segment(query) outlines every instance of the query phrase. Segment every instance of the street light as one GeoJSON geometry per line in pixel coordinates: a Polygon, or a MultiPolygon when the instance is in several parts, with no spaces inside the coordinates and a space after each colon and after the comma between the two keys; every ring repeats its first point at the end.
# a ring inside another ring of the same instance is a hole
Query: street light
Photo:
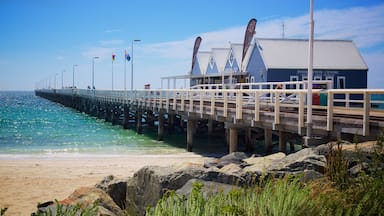
{"type": "Polygon", "coordinates": [[[92,87],[90,88],[95,89],[94,82],[94,60],[99,58],[100,57],[96,56],[92,58],[92,87]]]}
{"type": "Polygon", "coordinates": [[[61,85],[62,90],[64,88],[63,83],[63,75],[65,71],[65,70],[66,69],[62,70],[61,77],[61,82],[62,80],[61,85]]]}
{"type": "Polygon", "coordinates": [[[131,93],[133,90],[133,59],[134,61],[133,46],[134,42],[139,42],[142,40],[137,39],[136,40],[132,40],[131,51],[131,56],[132,54],[131,59],[131,93]]]}
{"type": "Polygon", "coordinates": [[[314,29],[313,8],[313,0],[310,0],[310,17],[309,23],[310,21],[309,36],[309,44],[308,51],[309,49],[308,62],[308,72],[307,77],[308,81],[307,92],[307,124],[305,142],[304,144],[307,148],[310,144],[310,140],[312,135],[312,90],[313,68],[313,64],[314,34],[314,29]]]}
{"type": "Polygon", "coordinates": [[[74,80],[75,74],[75,67],[79,66],[76,64],[74,64],[73,67],[73,77],[72,84],[72,88],[75,88],[75,80],[74,82],[75,78],[74,80]]]}
{"type": "Polygon", "coordinates": [[[54,76],[54,89],[56,89],[56,76],[59,74],[55,73],[54,76]]]}

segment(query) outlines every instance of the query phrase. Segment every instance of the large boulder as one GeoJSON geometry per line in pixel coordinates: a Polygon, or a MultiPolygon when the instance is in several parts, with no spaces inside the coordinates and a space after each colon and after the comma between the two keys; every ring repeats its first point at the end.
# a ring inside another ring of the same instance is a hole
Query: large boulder
{"type": "Polygon", "coordinates": [[[133,178],[130,179],[127,184],[127,196],[126,209],[130,215],[143,215],[145,211],[148,206],[154,206],[167,190],[176,190],[182,187],[188,180],[201,176],[204,171],[203,169],[189,168],[181,170],[177,170],[174,168],[169,167],[149,166],[144,167],[134,174],[133,178]]]}
{"type": "Polygon", "coordinates": [[[200,183],[204,186],[200,189],[202,193],[205,198],[209,196],[214,195],[220,192],[224,193],[225,194],[234,189],[239,189],[239,187],[232,185],[215,182],[196,179],[191,179],[181,188],[176,191],[177,194],[182,195],[186,197],[188,197],[192,191],[192,190],[194,186],[198,181],[200,183]]]}
{"type": "MultiPolygon", "coordinates": [[[[43,215],[47,214],[51,211],[55,216],[59,204],[65,207],[63,208],[68,208],[72,209],[75,205],[80,205],[84,207],[92,207],[96,202],[97,208],[97,215],[114,216],[121,216],[125,215],[124,211],[118,206],[116,204],[103,190],[93,187],[82,187],[77,189],[67,198],[57,203],[51,202],[44,203],[47,205],[38,205],[38,215],[43,215]]],[[[80,214],[80,212],[77,213],[80,214]]]]}
{"type": "Polygon", "coordinates": [[[105,177],[101,182],[95,185],[95,187],[100,189],[107,193],[113,200],[121,209],[125,209],[126,203],[127,180],[121,179],[117,179],[112,175],[108,175],[110,176],[105,177]]]}
{"type": "Polygon", "coordinates": [[[279,160],[274,161],[267,169],[272,172],[294,172],[308,170],[313,170],[323,174],[325,173],[326,159],[324,155],[319,155],[311,148],[306,148],[294,153],[289,155],[279,160]]]}

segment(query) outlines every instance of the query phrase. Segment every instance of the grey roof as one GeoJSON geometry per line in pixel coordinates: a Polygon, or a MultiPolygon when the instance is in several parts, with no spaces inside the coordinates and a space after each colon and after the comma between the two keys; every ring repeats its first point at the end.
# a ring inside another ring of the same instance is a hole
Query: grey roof
{"type": "Polygon", "coordinates": [[[224,71],[225,64],[228,57],[228,54],[230,49],[228,48],[212,48],[211,54],[212,52],[212,57],[213,57],[216,63],[217,69],[218,67],[218,71],[220,74],[223,70],[224,71]]]}
{"type": "Polygon", "coordinates": [[[199,65],[201,73],[204,74],[206,74],[207,66],[209,62],[210,57],[212,53],[211,52],[203,51],[202,52],[198,52],[197,55],[199,65]]]}
{"type": "MultiPolygon", "coordinates": [[[[308,69],[308,40],[290,39],[256,39],[257,46],[260,51],[262,57],[267,69],[308,69]]],[[[314,40],[314,60],[313,69],[336,69],[343,70],[341,69],[360,70],[369,70],[366,64],[355,45],[351,40],[314,40]]]]}

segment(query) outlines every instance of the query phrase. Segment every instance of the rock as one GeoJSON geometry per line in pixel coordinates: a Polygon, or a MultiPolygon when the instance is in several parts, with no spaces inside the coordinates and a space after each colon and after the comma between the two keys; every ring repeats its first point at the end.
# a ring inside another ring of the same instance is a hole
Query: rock
{"type": "Polygon", "coordinates": [[[243,169],[244,172],[258,173],[256,174],[266,173],[266,172],[272,164],[275,161],[280,160],[286,157],[287,156],[283,153],[279,152],[279,153],[272,154],[264,157],[251,157],[244,160],[247,164],[251,164],[243,169]]]}
{"type": "Polygon", "coordinates": [[[204,163],[203,167],[206,168],[217,167],[220,161],[219,159],[215,158],[211,159],[208,159],[204,161],[204,163]]]}
{"type": "Polygon", "coordinates": [[[218,170],[221,172],[228,174],[240,174],[243,170],[240,166],[239,164],[230,163],[230,164],[224,166],[220,169],[218,170]]]}
{"type": "Polygon", "coordinates": [[[176,193],[188,197],[192,191],[193,188],[195,183],[198,182],[202,183],[203,185],[201,192],[203,192],[204,197],[206,198],[210,196],[214,195],[220,192],[222,192],[225,194],[234,189],[239,189],[239,187],[232,185],[215,182],[210,181],[206,181],[195,179],[191,179],[181,188],[176,191],[176,193]]]}
{"type": "MultiPolygon", "coordinates": [[[[119,208],[115,203],[105,192],[100,189],[92,187],[81,187],[73,192],[69,197],[63,200],[58,202],[61,205],[66,206],[66,208],[72,208],[78,204],[85,206],[92,206],[96,202],[98,206],[98,215],[121,216],[125,215],[122,209],[119,208]]],[[[51,211],[55,213],[57,209],[57,203],[48,202],[43,205],[39,205],[38,214],[45,214],[51,211]]]]}
{"type": "Polygon", "coordinates": [[[369,164],[365,162],[361,162],[363,163],[360,163],[356,165],[349,169],[348,168],[348,173],[350,176],[357,177],[359,174],[360,173],[364,171],[364,172],[368,172],[369,170],[369,164]]]}
{"type": "Polygon", "coordinates": [[[227,163],[223,165],[225,165],[231,163],[240,164],[242,163],[244,159],[248,158],[248,156],[243,152],[234,152],[220,158],[220,162],[223,163],[227,163]]]}
{"type": "Polygon", "coordinates": [[[106,177],[101,181],[101,182],[95,185],[95,187],[100,189],[107,193],[113,200],[121,209],[125,209],[126,201],[127,181],[128,180],[115,179],[115,177],[111,175],[106,177]]]}
{"type": "Polygon", "coordinates": [[[176,190],[182,187],[188,180],[201,176],[204,172],[203,168],[198,169],[196,168],[187,168],[179,171],[174,168],[169,167],[148,166],[144,167],[134,174],[134,177],[128,181],[127,186],[127,210],[129,214],[134,215],[144,215],[146,207],[150,206],[154,206],[157,202],[167,190],[176,190]]]}
{"type": "Polygon", "coordinates": [[[312,170],[316,171],[320,173],[324,173],[325,171],[326,164],[326,160],[325,156],[321,155],[317,155],[314,150],[310,148],[307,148],[302,150],[295,153],[289,155],[284,158],[279,160],[275,160],[267,169],[270,171],[274,171],[293,172],[308,170],[312,170]]]}
{"type": "Polygon", "coordinates": [[[266,157],[252,157],[244,159],[243,161],[251,165],[263,163],[267,163],[272,161],[281,159],[287,156],[285,155],[287,154],[280,152],[273,154],[265,156],[266,157]]]}

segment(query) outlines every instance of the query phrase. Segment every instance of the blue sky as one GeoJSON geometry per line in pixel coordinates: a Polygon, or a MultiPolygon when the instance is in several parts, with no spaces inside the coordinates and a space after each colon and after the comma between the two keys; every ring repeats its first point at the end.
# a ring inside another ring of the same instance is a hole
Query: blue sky
{"type": "MultiPolygon", "coordinates": [[[[0,0],[0,90],[33,90],[37,84],[50,82],[52,87],[56,76],[57,87],[61,86],[61,75],[63,71],[63,83],[67,86],[71,85],[73,64],[79,65],[75,68],[76,85],[81,89],[91,84],[92,64],[92,56],[100,56],[95,61],[95,86],[99,89],[111,89],[111,52],[116,54],[114,65],[114,89],[124,89],[124,50],[131,52],[131,41],[138,38],[142,41],[134,44],[134,88],[142,88],[145,83],[151,83],[152,87],[159,88],[161,83],[160,77],[186,74],[190,68],[193,43],[196,36],[202,36],[203,40],[200,50],[208,50],[213,47],[228,47],[228,41],[242,43],[245,27],[251,18],[257,18],[256,37],[280,38],[282,32],[281,28],[283,21],[285,26],[285,37],[290,38],[308,38],[308,28],[309,0],[270,0],[266,1],[250,0],[226,1],[212,0],[176,1],[110,0],[0,0]]],[[[384,88],[384,13],[384,0],[315,0],[315,39],[350,39],[354,41],[370,69],[368,73],[368,86],[372,88],[384,88]]],[[[130,62],[126,62],[127,80],[127,88],[130,88],[130,62]]],[[[176,87],[184,87],[182,82],[176,87]]]]}

